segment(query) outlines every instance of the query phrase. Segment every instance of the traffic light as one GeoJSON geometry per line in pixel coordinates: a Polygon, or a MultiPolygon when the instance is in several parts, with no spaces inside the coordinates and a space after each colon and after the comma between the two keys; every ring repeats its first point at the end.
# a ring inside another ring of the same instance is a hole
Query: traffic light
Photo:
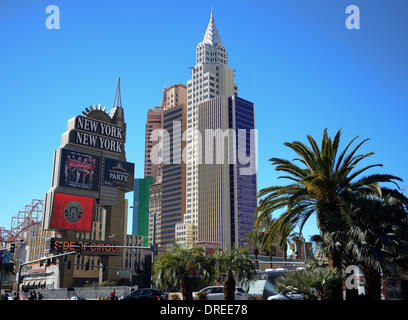
{"type": "Polygon", "coordinates": [[[15,243],[12,243],[10,247],[10,254],[14,254],[15,252],[15,243]]]}
{"type": "Polygon", "coordinates": [[[51,260],[49,257],[46,261],[46,267],[50,266],[51,264],[51,260]]]}
{"type": "Polygon", "coordinates": [[[71,269],[71,261],[68,261],[67,265],[67,269],[71,269]]]}
{"type": "Polygon", "coordinates": [[[63,261],[66,262],[67,260],[67,255],[64,255],[63,257],[63,261]]]}
{"type": "Polygon", "coordinates": [[[40,262],[40,267],[43,267],[44,264],[42,260],[40,262]]]}

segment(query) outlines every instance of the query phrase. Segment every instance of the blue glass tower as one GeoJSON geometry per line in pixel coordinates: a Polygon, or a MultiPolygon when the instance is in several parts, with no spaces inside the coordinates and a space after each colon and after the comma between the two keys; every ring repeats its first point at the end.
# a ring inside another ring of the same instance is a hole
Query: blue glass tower
{"type": "Polygon", "coordinates": [[[231,230],[231,244],[237,244],[241,243],[246,233],[250,231],[254,226],[255,219],[254,212],[257,206],[257,190],[256,159],[256,142],[254,134],[255,125],[254,110],[254,104],[239,97],[233,96],[228,98],[229,127],[234,129],[236,133],[236,164],[230,164],[230,208],[231,230]]]}

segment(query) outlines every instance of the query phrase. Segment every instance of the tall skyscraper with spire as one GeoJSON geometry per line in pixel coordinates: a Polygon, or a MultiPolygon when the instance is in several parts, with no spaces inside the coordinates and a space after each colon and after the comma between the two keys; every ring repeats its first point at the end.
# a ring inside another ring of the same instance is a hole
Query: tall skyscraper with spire
{"type": "Polygon", "coordinates": [[[228,55],[224,46],[214,20],[212,10],[210,19],[202,41],[196,46],[196,65],[191,67],[192,79],[187,82],[187,135],[186,158],[186,210],[183,223],[176,225],[176,242],[183,243],[184,238],[190,239],[193,244],[197,243],[200,239],[198,237],[199,211],[199,164],[200,156],[199,143],[202,135],[198,132],[199,126],[199,110],[201,105],[206,102],[217,97],[226,97],[237,96],[238,91],[238,87],[234,80],[234,70],[228,66],[228,55]]]}

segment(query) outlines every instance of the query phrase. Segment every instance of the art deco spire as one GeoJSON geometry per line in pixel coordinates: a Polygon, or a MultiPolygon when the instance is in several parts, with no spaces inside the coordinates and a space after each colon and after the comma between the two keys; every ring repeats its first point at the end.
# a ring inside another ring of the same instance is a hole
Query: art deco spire
{"type": "Polygon", "coordinates": [[[213,12],[211,8],[211,11],[210,20],[205,33],[204,37],[203,42],[206,43],[210,44],[211,46],[215,46],[219,43],[221,43],[221,41],[219,33],[215,24],[215,22],[213,16],[213,12]]]}
{"type": "Polygon", "coordinates": [[[118,79],[116,91],[115,98],[113,105],[113,108],[120,107],[122,107],[121,95],[120,90],[120,76],[118,79]]]}

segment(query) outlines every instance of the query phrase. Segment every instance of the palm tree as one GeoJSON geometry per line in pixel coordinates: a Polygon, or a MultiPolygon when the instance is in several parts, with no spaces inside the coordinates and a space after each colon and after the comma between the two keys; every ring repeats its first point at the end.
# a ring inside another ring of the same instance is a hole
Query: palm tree
{"type": "Polygon", "coordinates": [[[169,251],[157,257],[153,267],[153,272],[156,282],[159,287],[178,287],[182,294],[184,300],[193,300],[192,289],[192,282],[191,277],[195,275],[199,276],[201,282],[207,283],[213,279],[215,273],[214,270],[214,260],[212,256],[205,256],[202,248],[198,247],[186,248],[180,245],[174,244],[169,251]]]}
{"type": "Polygon", "coordinates": [[[15,268],[14,264],[9,262],[10,263],[0,263],[0,290],[1,292],[3,278],[4,274],[6,276],[12,274],[14,275],[15,273],[15,268]]]}
{"type": "Polygon", "coordinates": [[[278,247],[277,238],[272,236],[269,234],[271,226],[273,222],[273,220],[271,216],[270,215],[266,215],[262,220],[257,223],[256,222],[255,228],[257,228],[261,230],[261,236],[260,251],[267,252],[268,256],[269,256],[270,266],[272,269],[272,257],[277,254],[276,253],[276,248],[278,247]]]}
{"type": "MultiPolygon", "coordinates": [[[[351,152],[347,153],[351,145],[358,137],[351,140],[343,151],[337,156],[340,142],[341,130],[338,131],[333,140],[329,136],[325,128],[320,148],[312,136],[307,135],[310,147],[298,141],[284,144],[295,151],[299,158],[294,159],[293,161],[277,158],[270,159],[276,170],[286,174],[279,177],[288,179],[294,182],[284,186],[275,186],[264,188],[259,192],[259,196],[263,197],[255,213],[261,220],[263,215],[268,215],[278,210],[284,210],[276,221],[278,230],[282,231],[286,228],[291,228],[295,225],[299,227],[299,233],[301,233],[304,225],[312,215],[316,214],[318,227],[321,233],[334,232],[345,228],[345,223],[339,209],[341,205],[356,196],[381,196],[381,189],[378,183],[389,182],[396,184],[394,180],[403,181],[398,177],[386,174],[375,174],[361,177],[362,173],[372,168],[382,166],[382,164],[369,165],[360,169],[356,169],[359,162],[374,154],[372,152],[355,155],[358,150],[368,139],[362,140],[351,152]],[[299,161],[301,166],[296,165],[299,161]]],[[[328,251],[329,264],[330,268],[341,268],[341,257],[336,251],[328,251]]],[[[342,299],[342,291],[340,285],[337,289],[338,299],[342,299]]],[[[384,188],[388,193],[393,191],[384,188]]]]}
{"type": "Polygon", "coordinates": [[[305,269],[287,272],[278,280],[277,284],[279,292],[284,293],[300,293],[308,300],[316,298],[319,300],[331,299],[331,288],[332,288],[341,284],[342,278],[342,273],[337,269],[330,268],[316,265],[308,265],[305,269]]]}
{"type": "Polygon", "coordinates": [[[358,265],[363,272],[365,279],[365,289],[367,298],[373,300],[381,300],[381,274],[387,274],[387,265],[392,262],[398,262],[399,259],[405,259],[408,255],[408,237],[406,233],[408,226],[408,217],[406,208],[406,204],[397,199],[387,196],[382,199],[366,198],[359,198],[341,208],[348,220],[346,229],[335,232],[327,233],[318,236],[314,236],[313,240],[318,242],[320,250],[324,252],[333,251],[339,252],[342,257],[343,267],[350,265],[358,265]]]}
{"type": "Polygon", "coordinates": [[[224,294],[224,300],[235,300],[235,295],[236,283],[246,283],[257,278],[257,273],[255,265],[249,257],[245,249],[233,247],[231,250],[227,250],[219,249],[215,254],[216,270],[218,274],[227,274],[223,284],[224,294]]]}
{"type": "Polygon", "coordinates": [[[387,265],[400,259],[408,256],[408,237],[406,231],[408,228],[408,217],[405,204],[397,199],[387,196],[381,199],[362,198],[356,199],[355,203],[351,206],[350,215],[352,220],[346,234],[345,253],[352,257],[360,266],[365,278],[365,294],[368,299],[375,300],[381,300],[381,283],[382,275],[387,274],[387,265]]]}
{"type": "Polygon", "coordinates": [[[275,220],[271,220],[271,222],[268,226],[265,232],[265,236],[263,238],[263,245],[267,247],[274,247],[276,244],[283,253],[283,259],[286,263],[287,257],[287,253],[288,247],[290,240],[294,233],[293,232],[295,225],[293,224],[289,224],[281,225],[279,221],[275,220]]]}
{"type": "Polygon", "coordinates": [[[262,244],[262,233],[259,229],[255,227],[255,228],[246,233],[245,238],[244,236],[243,242],[248,244],[251,248],[254,254],[255,258],[256,269],[259,269],[259,264],[258,257],[262,244]]]}

